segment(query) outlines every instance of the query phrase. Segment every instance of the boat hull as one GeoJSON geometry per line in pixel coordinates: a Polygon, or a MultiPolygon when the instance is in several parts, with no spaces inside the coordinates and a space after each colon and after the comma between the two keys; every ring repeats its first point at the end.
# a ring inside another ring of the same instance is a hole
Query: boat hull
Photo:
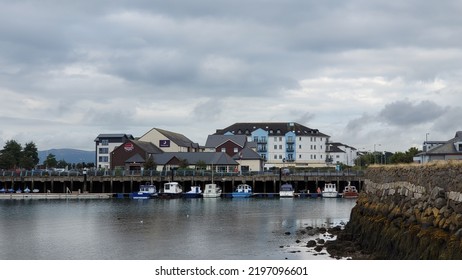
{"type": "Polygon", "coordinates": [[[171,199],[180,198],[182,197],[182,193],[159,193],[158,197],[160,198],[167,199],[171,199]]]}
{"type": "Polygon", "coordinates": [[[183,196],[183,198],[201,198],[203,197],[202,193],[184,193],[183,196]]]}
{"type": "Polygon", "coordinates": [[[280,191],[279,196],[282,198],[293,198],[295,196],[294,191],[280,191]]]}
{"type": "Polygon", "coordinates": [[[132,199],[141,199],[139,200],[146,199],[152,199],[156,197],[158,196],[155,194],[151,194],[145,193],[141,194],[137,193],[132,193],[132,199]]]}
{"type": "Polygon", "coordinates": [[[323,198],[337,198],[338,196],[338,192],[323,192],[322,195],[323,198]]]}
{"type": "Polygon", "coordinates": [[[254,194],[250,193],[238,192],[233,192],[232,195],[233,198],[248,198],[252,196],[254,194]]]}
{"type": "Polygon", "coordinates": [[[357,193],[343,193],[343,197],[346,198],[352,198],[352,199],[360,197],[359,196],[359,194],[357,193]]]}

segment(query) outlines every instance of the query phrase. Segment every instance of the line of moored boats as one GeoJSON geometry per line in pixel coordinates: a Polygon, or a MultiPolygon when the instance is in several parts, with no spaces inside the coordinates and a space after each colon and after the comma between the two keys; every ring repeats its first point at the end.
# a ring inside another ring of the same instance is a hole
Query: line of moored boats
{"type": "MultiPolygon", "coordinates": [[[[162,189],[158,190],[155,185],[147,183],[140,186],[139,192],[134,192],[130,194],[130,197],[134,199],[169,198],[217,198],[224,195],[222,190],[216,183],[205,184],[204,190],[199,186],[191,186],[189,191],[183,193],[183,187],[177,182],[169,182],[164,184],[162,189]]],[[[344,189],[343,193],[339,193],[334,183],[326,183],[323,189],[318,188],[316,193],[310,193],[296,194],[292,184],[286,183],[281,185],[279,192],[279,198],[287,197],[289,198],[303,195],[304,196],[314,197],[335,198],[339,197],[348,198],[357,198],[359,195],[358,191],[355,186],[350,185],[350,181],[344,189]]],[[[234,198],[248,198],[256,195],[250,185],[244,183],[236,186],[230,196],[234,198]]]]}

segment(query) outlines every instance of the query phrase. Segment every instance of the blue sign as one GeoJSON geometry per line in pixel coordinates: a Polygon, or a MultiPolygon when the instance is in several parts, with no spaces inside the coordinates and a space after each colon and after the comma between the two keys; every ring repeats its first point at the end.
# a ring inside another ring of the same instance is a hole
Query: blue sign
{"type": "Polygon", "coordinates": [[[170,147],[170,140],[159,140],[159,147],[164,148],[166,147],[170,147]]]}

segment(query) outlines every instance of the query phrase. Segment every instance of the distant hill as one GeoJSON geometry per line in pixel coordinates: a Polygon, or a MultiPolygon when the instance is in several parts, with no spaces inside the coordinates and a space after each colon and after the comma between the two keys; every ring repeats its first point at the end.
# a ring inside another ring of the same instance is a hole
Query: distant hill
{"type": "Polygon", "coordinates": [[[95,163],[95,151],[89,151],[73,149],[52,149],[44,151],[38,151],[38,155],[40,160],[39,163],[43,163],[43,162],[50,153],[55,155],[56,160],[63,160],[69,163],[79,163],[83,162],[88,163],[95,163]]]}

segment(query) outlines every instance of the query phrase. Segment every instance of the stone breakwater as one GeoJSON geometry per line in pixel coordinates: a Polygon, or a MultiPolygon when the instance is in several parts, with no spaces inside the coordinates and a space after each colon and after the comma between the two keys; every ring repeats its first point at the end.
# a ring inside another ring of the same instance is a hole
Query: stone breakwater
{"type": "Polygon", "coordinates": [[[376,166],[367,168],[364,188],[351,214],[350,220],[335,242],[327,245],[327,251],[334,256],[344,256],[349,254],[344,250],[349,247],[349,253],[359,252],[360,258],[387,259],[462,259],[462,162],[447,162],[422,165],[376,166]]]}

